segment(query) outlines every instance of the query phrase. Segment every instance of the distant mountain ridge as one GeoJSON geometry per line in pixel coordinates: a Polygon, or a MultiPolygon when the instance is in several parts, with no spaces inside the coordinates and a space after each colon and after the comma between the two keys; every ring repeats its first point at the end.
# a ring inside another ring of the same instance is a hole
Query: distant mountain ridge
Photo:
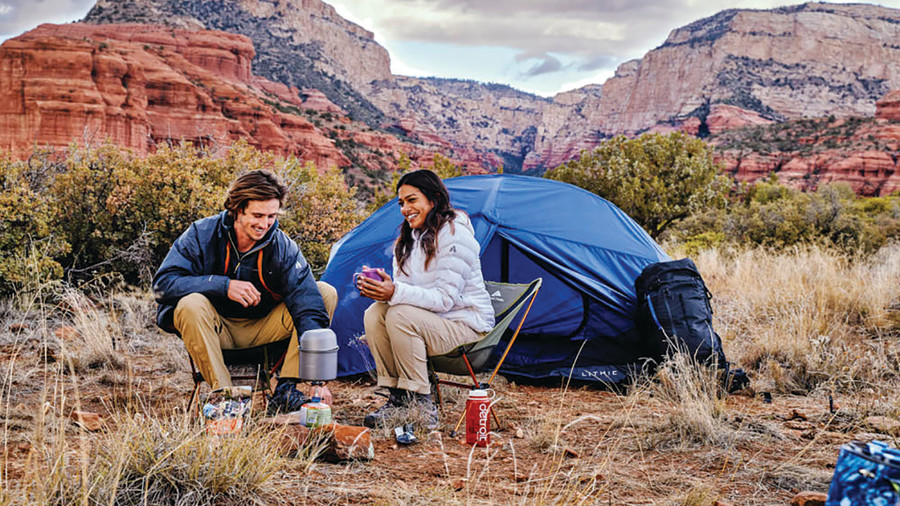
{"type": "Polygon", "coordinates": [[[248,35],[258,50],[253,69],[267,79],[304,88],[316,88],[356,119],[466,153],[470,161],[488,166],[504,165],[506,170],[539,173],[566,161],[613,135],[684,130],[704,137],[713,129],[740,127],[747,122],[792,120],[807,117],[873,117],[877,100],[893,89],[900,89],[900,10],[871,5],[810,3],[767,10],[730,9],[673,30],[662,44],[639,59],[622,63],[607,82],[563,93],[549,99],[505,87],[462,80],[426,79],[390,75],[388,53],[375,42],[371,32],[340,18],[331,7],[319,0],[136,0],[100,0],[85,21],[97,23],[148,21],[218,29],[248,35]]]}
{"type": "Polygon", "coordinates": [[[374,41],[373,33],[339,16],[332,7],[318,0],[304,0],[275,2],[263,0],[99,0],[82,21],[97,24],[122,23],[162,24],[185,29],[210,29],[242,34],[250,38],[256,50],[253,66],[255,73],[270,80],[299,88],[314,88],[325,94],[327,98],[345,110],[355,119],[374,125],[385,121],[384,115],[365,98],[366,84],[372,80],[391,79],[388,51],[374,41]]]}

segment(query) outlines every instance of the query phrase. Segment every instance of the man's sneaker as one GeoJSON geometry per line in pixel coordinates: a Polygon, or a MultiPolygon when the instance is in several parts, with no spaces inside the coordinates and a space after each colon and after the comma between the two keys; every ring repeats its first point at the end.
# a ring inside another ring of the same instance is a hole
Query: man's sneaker
{"type": "MultiPolygon", "coordinates": [[[[404,390],[394,388],[390,388],[387,402],[375,411],[367,414],[364,418],[363,423],[364,427],[374,428],[379,425],[383,425],[385,420],[395,414],[397,410],[403,407],[407,403],[408,393],[404,390]]],[[[377,395],[383,395],[382,393],[376,392],[377,395]]]]}
{"type": "Polygon", "coordinates": [[[297,389],[297,382],[281,380],[277,385],[274,393],[268,402],[267,412],[269,416],[273,416],[279,413],[287,413],[299,411],[302,405],[309,401],[309,398],[297,389]]]}

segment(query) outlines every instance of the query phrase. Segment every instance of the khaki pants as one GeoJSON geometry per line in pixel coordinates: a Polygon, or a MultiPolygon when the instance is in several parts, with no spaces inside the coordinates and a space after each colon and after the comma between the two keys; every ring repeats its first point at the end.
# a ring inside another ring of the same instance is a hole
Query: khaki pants
{"type": "Polygon", "coordinates": [[[430,393],[427,365],[427,357],[445,354],[461,345],[478,341],[486,334],[477,332],[464,323],[446,319],[430,311],[410,305],[391,306],[383,302],[375,302],[366,310],[364,320],[366,339],[375,361],[378,385],[425,394],[430,393]]]}
{"type": "MultiPolygon", "coordinates": [[[[222,350],[247,348],[291,338],[281,371],[281,377],[299,378],[299,342],[292,318],[284,303],[277,305],[266,317],[259,319],[227,318],[220,315],[209,300],[202,294],[194,293],[181,298],[174,312],[174,325],[181,335],[186,348],[207,383],[214,389],[231,385],[231,378],[223,359],[222,350]]],[[[329,319],[333,316],[337,303],[337,292],[330,284],[317,282],[329,319]]]]}

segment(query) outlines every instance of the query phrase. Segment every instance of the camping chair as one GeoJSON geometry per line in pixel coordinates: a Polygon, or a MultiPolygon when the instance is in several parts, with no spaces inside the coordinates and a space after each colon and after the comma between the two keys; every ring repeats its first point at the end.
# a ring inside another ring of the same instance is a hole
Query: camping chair
{"type": "MultiPolygon", "coordinates": [[[[271,379],[281,366],[286,356],[290,338],[249,348],[229,349],[222,349],[224,362],[230,373],[233,381],[238,380],[242,381],[251,380],[262,381],[268,390],[271,379]],[[253,372],[236,372],[231,369],[237,366],[254,366],[258,369],[253,372]]],[[[204,380],[202,374],[197,370],[192,358],[188,353],[191,370],[191,375],[194,385],[188,407],[189,411],[198,394],[200,387],[204,380]]]]}
{"type": "MultiPolygon", "coordinates": [[[[486,281],[485,285],[490,296],[495,315],[495,327],[479,341],[461,346],[446,354],[428,358],[430,376],[435,388],[437,400],[442,409],[440,385],[448,385],[463,389],[490,388],[493,381],[515,341],[533,303],[542,282],[540,277],[527,284],[517,284],[486,281]],[[480,383],[475,375],[484,368],[494,349],[501,339],[508,331],[510,325],[527,301],[528,305],[516,329],[509,338],[509,342],[493,370],[488,382],[480,383]],[[471,384],[455,382],[437,377],[437,372],[463,376],[467,375],[473,380],[471,384]]],[[[492,408],[491,413],[498,427],[500,423],[492,408]]],[[[465,415],[465,409],[454,431],[458,429],[465,415]]]]}

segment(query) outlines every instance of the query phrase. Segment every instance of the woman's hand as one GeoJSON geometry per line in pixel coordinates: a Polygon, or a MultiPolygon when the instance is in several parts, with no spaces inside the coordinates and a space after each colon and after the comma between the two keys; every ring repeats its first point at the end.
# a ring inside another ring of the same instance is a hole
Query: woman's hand
{"type": "Polygon", "coordinates": [[[389,301],[393,295],[395,289],[390,275],[380,268],[377,271],[382,279],[381,281],[373,280],[365,276],[359,276],[357,279],[357,287],[362,295],[377,301],[389,301]]]}

